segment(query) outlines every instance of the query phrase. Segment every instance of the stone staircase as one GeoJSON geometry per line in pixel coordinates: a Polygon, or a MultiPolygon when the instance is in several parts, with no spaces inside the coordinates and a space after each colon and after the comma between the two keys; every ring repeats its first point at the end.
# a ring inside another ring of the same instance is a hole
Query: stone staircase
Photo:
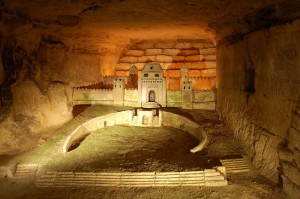
{"type": "Polygon", "coordinates": [[[226,159],[220,160],[222,164],[226,169],[226,172],[229,173],[235,173],[246,172],[250,171],[248,167],[248,166],[243,158],[238,158],[240,159],[226,159]]]}
{"type": "Polygon", "coordinates": [[[227,181],[223,175],[219,171],[215,169],[207,169],[203,171],[174,172],[119,172],[121,173],[113,172],[100,172],[96,173],[92,172],[64,172],[48,171],[37,177],[36,184],[37,187],[80,187],[84,186],[89,187],[95,187],[99,186],[108,187],[154,187],[177,186],[223,186],[227,185],[227,181]]]}
{"type": "Polygon", "coordinates": [[[38,164],[18,164],[16,170],[15,175],[14,173],[13,179],[14,181],[23,182],[31,182],[35,180],[38,168],[38,164]]]}

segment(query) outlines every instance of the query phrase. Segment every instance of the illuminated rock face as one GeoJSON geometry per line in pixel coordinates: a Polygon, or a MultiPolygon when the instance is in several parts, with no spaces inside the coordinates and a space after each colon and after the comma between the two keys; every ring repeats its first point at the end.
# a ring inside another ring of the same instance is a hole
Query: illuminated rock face
{"type": "Polygon", "coordinates": [[[300,41],[297,37],[300,30],[300,20],[292,22],[294,23],[274,27],[261,31],[255,32],[243,40],[229,44],[219,45],[218,50],[217,83],[218,81],[217,109],[223,118],[225,119],[237,138],[243,143],[252,159],[252,164],[257,168],[259,172],[276,182],[283,179],[283,189],[293,198],[299,197],[299,179],[300,174],[299,159],[300,133],[299,124],[300,68],[294,66],[299,66],[300,62],[300,53],[299,49],[300,41]]]}

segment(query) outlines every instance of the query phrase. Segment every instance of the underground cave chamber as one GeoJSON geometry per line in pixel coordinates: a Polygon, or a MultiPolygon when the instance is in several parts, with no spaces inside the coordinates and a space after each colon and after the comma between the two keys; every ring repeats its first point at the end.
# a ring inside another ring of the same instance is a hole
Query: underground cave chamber
{"type": "MultiPolygon", "coordinates": [[[[13,178],[19,165],[23,162],[33,163],[46,162],[47,156],[57,160],[51,168],[68,164],[86,157],[98,144],[91,138],[98,139],[113,152],[118,144],[129,145],[132,139],[141,143],[136,151],[150,150],[148,155],[152,157],[150,140],[155,137],[138,137],[139,132],[156,133],[155,138],[160,137],[159,128],[167,135],[158,147],[163,152],[173,143],[180,144],[171,132],[175,132],[190,144],[185,147],[173,147],[184,154],[176,163],[170,160],[166,164],[174,170],[183,171],[173,165],[185,166],[181,162],[187,162],[197,156],[190,164],[195,170],[197,161],[212,161],[209,167],[225,165],[220,160],[245,158],[249,168],[256,171],[287,197],[300,198],[300,78],[299,27],[300,5],[298,1],[283,0],[267,1],[175,1],[79,1],[46,1],[30,0],[25,4],[20,0],[0,0],[0,72],[1,94],[0,125],[0,173],[3,178],[13,178]],[[82,140],[78,147],[64,154],[66,139],[82,140]],[[190,150],[207,138],[205,147],[193,155],[190,150]],[[124,132],[128,132],[127,137],[120,133],[112,134],[120,128],[124,132]],[[110,140],[112,147],[102,140],[110,140]],[[228,153],[222,153],[222,146],[226,149],[228,153]],[[108,136],[113,134],[118,141],[108,136]],[[98,128],[89,126],[89,120],[92,124],[98,128]],[[194,138],[200,132],[200,138],[194,138]],[[79,133],[72,134],[77,129],[79,133]]],[[[115,153],[120,164],[137,165],[122,161],[126,156],[141,161],[144,155],[135,157],[133,152],[123,153],[115,153]]],[[[144,162],[159,170],[161,165],[147,159],[145,154],[144,162]]],[[[97,151],[106,160],[101,163],[113,162],[97,151]]]]}

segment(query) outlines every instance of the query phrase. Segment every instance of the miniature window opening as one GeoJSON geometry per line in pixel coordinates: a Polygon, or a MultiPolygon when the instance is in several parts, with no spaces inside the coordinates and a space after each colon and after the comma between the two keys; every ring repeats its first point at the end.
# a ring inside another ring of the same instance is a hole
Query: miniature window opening
{"type": "Polygon", "coordinates": [[[145,75],[144,73],[144,77],[148,77],[148,76],[147,72],[145,75]]]}
{"type": "Polygon", "coordinates": [[[149,102],[155,102],[155,93],[152,89],[149,93],[149,102]]]}
{"type": "Polygon", "coordinates": [[[155,77],[159,77],[159,74],[155,74],[155,77]]]}

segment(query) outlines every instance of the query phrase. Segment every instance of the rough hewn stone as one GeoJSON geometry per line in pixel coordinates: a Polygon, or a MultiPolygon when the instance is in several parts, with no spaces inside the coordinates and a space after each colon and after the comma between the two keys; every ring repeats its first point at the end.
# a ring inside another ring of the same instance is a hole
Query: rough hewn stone
{"type": "Polygon", "coordinates": [[[168,76],[171,77],[180,77],[180,70],[169,70],[168,72],[168,76]]]}
{"type": "Polygon", "coordinates": [[[192,48],[196,48],[201,49],[205,48],[205,44],[203,43],[193,43],[192,48]]]}
{"type": "Polygon", "coordinates": [[[204,59],[207,61],[216,61],[216,55],[215,54],[213,55],[204,55],[204,59]]]}
{"type": "Polygon", "coordinates": [[[166,48],[174,48],[174,44],[175,46],[174,42],[158,42],[160,43],[156,43],[155,47],[158,48],[163,48],[161,49],[166,48]]]}
{"type": "Polygon", "coordinates": [[[164,71],[165,70],[175,68],[175,64],[173,63],[162,63],[161,65],[164,71]],[[173,66],[173,67],[172,68],[172,66],[173,66]]]}
{"type": "Polygon", "coordinates": [[[295,148],[300,149],[300,132],[294,128],[292,127],[291,127],[288,132],[287,139],[289,143],[290,144],[295,147],[295,148]]]}
{"type": "Polygon", "coordinates": [[[212,43],[205,43],[205,48],[215,48],[215,45],[212,43]]]}
{"type": "Polygon", "coordinates": [[[202,69],[206,68],[206,66],[205,62],[193,62],[191,68],[194,69],[202,69]]]}
{"type": "Polygon", "coordinates": [[[178,55],[188,56],[193,55],[198,55],[199,54],[199,50],[193,49],[184,49],[180,50],[180,53],[178,55]]]}
{"type": "Polygon", "coordinates": [[[128,56],[136,56],[134,57],[143,56],[144,55],[144,51],[142,50],[130,50],[126,51],[125,55],[128,56]]]}
{"type": "Polygon", "coordinates": [[[159,62],[173,62],[173,57],[172,56],[158,55],[156,57],[156,61],[159,62]]]}
{"type": "Polygon", "coordinates": [[[300,151],[296,150],[294,150],[293,153],[294,154],[293,158],[299,170],[300,168],[300,151]]]}
{"type": "MultiPolygon", "coordinates": [[[[278,154],[278,144],[284,143],[291,152],[294,153],[296,145],[300,146],[298,132],[290,128],[292,120],[292,114],[300,93],[299,80],[300,69],[293,66],[298,65],[300,54],[298,48],[300,44],[297,38],[300,22],[295,21],[286,25],[276,26],[249,34],[245,37],[241,37],[227,45],[218,44],[217,85],[218,90],[217,95],[217,108],[222,116],[226,119],[230,127],[241,142],[245,147],[248,154],[252,155],[254,165],[260,173],[276,182],[278,178],[278,167],[286,160],[290,161],[290,156],[283,157],[281,153],[278,154]],[[279,155],[283,160],[279,161],[279,155]]],[[[296,196],[296,189],[290,181],[283,180],[283,184],[284,190],[290,195],[296,196]]],[[[283,175],[287,172],[285,168],[283,175]]]]}
{"type": "Polygon", "coordinates": [[[205,64],[205,68],[209,69],[214,68],[216,68],[216,62],[211,61],[209,62],[208,61],[204,62],[205,64]]]}
{"type": "Polygon", "coordinates": [[[175,44],[175,48],[179,49],[183,49],[192,48],[192,43],[188,43],[186,42],[184,43],[177,43],[175,44]]]}
{"type": "Polygon", "coordinates": [[[142,69],[146,63],[140,62],[136,63],[133,64],[136,66],[140,73],[140,69],[141,71],[142,69]]]}
{"type": "Polygon", "coordinates": [[[214,91],[203,91],[199,92],[194,92],[194,102],[214,102],[215,100],[215,96],[213,92],[214,91]]]}
{"type": "Polygon", "coordinates": [[[216,48],[207,48],[205,49],[201,49],[200,52],[201,55],[209,55],[216,54],[216,48]]]}
{"type": "Polygon", "coordinates": [[[127,63],[118,63],[116,66],[116,70],[129,70],[132,65],[133,64],[127,63]]]}
{"type": "Polygon", "coordinates": [[[295,113],[292,121],[292,126],[299,131],[300,131],[300,115],[296,114],[295,113]]]}
{"type": "Polygon", "coordinates": [[[133,63],[137,62],[138,58],[137,57],[129,56],[125,56],[123,57],[118,61],[121,63],[133,63]]]}
{"type": "Polygon", "coordinates": [[[176,62],[180,62],[185,60],[185,56],[173,56],[173,61],[176,62]]]}
{"type": "Polygon", "coordinates": [[[283,183],[283,189],[285,192],[290,198],[295,199],[299,198],[300,192],[300,186],[298,186],[294,184],[286,177],[282,175],[283,183]]]}
{"type": "MultiPolygon", "coordinates": [[[[65,104],[69,104],[71,99],[70,94],[71,96],[71,88],[67,85],[58,83],[49,85],[48,89],[44,91],[48,95],[44,97],[41,91],[36,84],[32,81],[26,81],[21,83],[15,84],[13,87],[14,99],[14,104],[13,106],[15,111],[19,113],[30,114],[36,114],[42,112],[44,108],[44,112],[52,115],[56,115],[57,118],[53,117],[47,117],[48,114],[43,115],[44,119],[49,120],[49,125],[52,124],[51,120],[53,120],[53,123],[56,123],[58,119],[62,119],[63,118],[67,120],[72,118],[70,111],[73,110],[68,106],[64,107],[65,104]],[[33,105],[37,103],[46,105],[45,106],[37,107],[33,105]]],[[[43,125],[47,125],[46,121],[43,125]]]]}
{"type": "Polygon", "coordinates": [[[281,160],[289,162],[292,162],[293,160],[293,152],[286,148],[287,147],[281,146],[280,146],[278,150],[278,154],[280,159],[281,160]]]}
{"type": "Polygon", "coordinates": [[[195,55],[191,56],[185,56],[185,59],[183,59],[187,62],[196,62],[203,61],[204,60],[204,56],[200,55],[195,55]]]}
{"type": "MultiPolygon", "coordinates": [[[[185,68],[191,69],[192,67],[192,62],[181,62],[183,63],[182,67],[187,67],[185,68]]],[[[180,65],[179,62],[178,65],[180,65]]]]}
{"type": "Polygon", "coordinates": [[[296,108],[296,112],[299,116],[300,114],[300,106],[297,106],[296,108]]]}
{"type": "Polygon", "coordinates": [[[215,103],[211,102],[206,102],[202,103],[193,103],[193,108],[196,109],[211,110],[215,110],[215,103]]]}
{"type": "Polygon", "coordinates": [[[155,43],[145,42],[141,42],[143,43],[138,43],[137,46],[139,49],[151,49],[155,48],[155,43]]]}
{"type": "Polygon", "coordinates": [[[162,55],[162,49],[146,49],[145,51],[145,55],[149,56],[162,55]]]}
{"type": "Polygon", "coordinates": [[[282,167],[284,175],[290,179],[293,183],[299,186],[300,184],[300,170],[298,169],[293,165],[289,163],[282,163],[282,167]]]}
{"type": "Polygon", "coordinates": [[[201,76],[201,71],[199,70],[190,70],[188,71],[189,73],[189,77],[197,77],[201,76]]]}
{"type": "Polygon", "coordinates": [[[137,58],[137,62],[144,62],[144,63],[148,62],[152,62],[156,60],[156,57],[154,56],[142,56],[137,58]]]}
{"type": "Polygon", "coordinates": [[[163,54],[166,55],[172,55],[172,56],[176,55],[181,51],[178,49],[163,49],[163,54]]]}

